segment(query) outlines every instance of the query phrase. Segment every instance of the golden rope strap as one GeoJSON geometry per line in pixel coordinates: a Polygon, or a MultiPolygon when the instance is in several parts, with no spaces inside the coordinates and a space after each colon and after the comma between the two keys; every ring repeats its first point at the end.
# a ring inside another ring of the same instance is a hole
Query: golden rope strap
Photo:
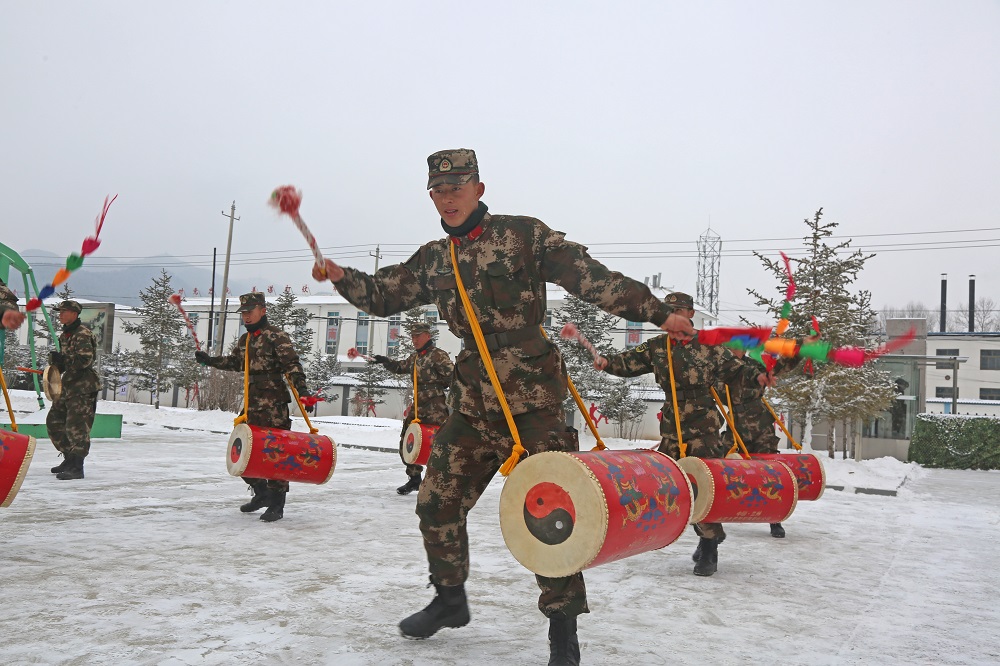
{"type": "Polygon", "coordinates": [[[674,372],[672,358],[672,349],[671,340],[668,333],[666,337],[666,348],[668,359],[668,366],[671,390],[672,401],[678,440],[680,458],[686,457],[686,446],[683,442],[679,408],[677,398],[677,393],[674,372]]]}
{"type": "Polygon", "coordinates": [[[784,424],[782,420],[778,416],[775,411],[765,398],[761,398],[763,403],[767,408],[783,432],[796,450],[800,451],[802,450],[802,446],[798,444],[784,424]]]}
{"type": "Polygon", "coordinates": [[[313,427],[302,403],[300,397],[293,384],[290,374],[285,374],[288,384],[288,385],[304,419],[311,435],[318,433],[318,428],[313,427]]]}
{"type": "Polygon", "coordinates": [[[748,459],[750,456],[748,451],[735,427],[735,424],[730,415],[725,409],[719,396],[714,387],[710,387],[710,392],[732,433],[734,438],[734,445],[727,454],[735,452],[737,447],[741,447],[743,451],[743,457],[748,459]]]}
{"type": "Polygon", "coordinates": [[[450,242],[450,253],[459,294],[468,319],[481,357],[499,401],[514,442],[510,456],[500,468],[501,475],[506,476],[510,473],[519,461],[522,455],[527,453],[526,449],[522,446],[518,432],[490,356],[485,340],[460,276],[454,244],[450,242]]]}
{"type": "MultiPolygon", "coordinates": [[[[567,372],[567,379],[568,387],[574,399],[590,430],[595,437],[596,441],[596,446],[591,450],[606,450],[607,448],[602,439],[598,433],[596,425],[591,418],[589,412],[585,409],[583,401],[567,372]]],[[[542,327],[540,328],[542,335],[547,339],[549,338],[542,327]]]]}
{"type": "Polygon", "coordinates": [[[419,352],[415,352],[413,368],[413,384],[414,388],[413,397],[413,409],[414,417],[412,422],[419,424],[421,422],[418,416],[418,382],[417,361],[419,357],[419,352]]]}
{"type": "Polygon", "coordinates": [[[237,416],[234,420],[234,426],[238,425],[247,421],[249,401],[249,378],[250,380],[249,362],[251,334],[249,332],[246,338],[244,364],[244,402],[243,413],[237,416]]]}
{"type": "Polygon", "coordinates": [[[9,395],[7,386],[4,378],[2,372],[0,372],[0,384],[9,414],[10,418],[11,430],[16,433],[18,432],[17,426],[9,395]]]}

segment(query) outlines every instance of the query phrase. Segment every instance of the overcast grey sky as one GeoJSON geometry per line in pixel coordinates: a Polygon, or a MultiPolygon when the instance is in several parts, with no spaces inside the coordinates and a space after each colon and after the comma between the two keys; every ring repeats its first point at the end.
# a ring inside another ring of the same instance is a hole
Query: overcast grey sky
{"type": "MultiPolygon", "coordinates": [[[[118,192],[92,266],[104,259],[169,254],[209,265],[213,246],[225,252],[227,221],[219,212],[237,202],[234,258],[266,263],[234,263],[232,274],[278,284],[311,284],[309,253],[293,225],[265,206],[271,189],[290,182],[305,191],[301,213],[330,257],[371,271],[369,252],[379,242],[389,261],[403,261],[419,244],[443,235],[425,189],[426,155],[441,148],[470,147],[477,151],[491,211],[532,215],[591,247],[592,254],[635,278],[662,272],[664,285],[695,292],[695,241],[709,226],[722,237],[721,318],[727,323],[752,306],[745,287],[774,288],[749,249],[800,254],[803,223],[818,207],[859,248],[876,252],[858,286],[872,290],[876,307],[919,300],[936,306],[941,272],[951,274],[950,305],[967,298],[967,275],[978,274],[977,293],[1000,301],[1000,214],[1000,3],[995,1],[677,2],[176,2],[37,2],[1,0],[0,30],[0,181],[4,213],[0,241],[18,250],[40,248],[66,256],[88,235],[105,194],[118,192]],[[966,249],[942,249],[942,242],[958,240],[966,249]]],[[[147,285],[109,285],[109,298],[147,285]]]]}

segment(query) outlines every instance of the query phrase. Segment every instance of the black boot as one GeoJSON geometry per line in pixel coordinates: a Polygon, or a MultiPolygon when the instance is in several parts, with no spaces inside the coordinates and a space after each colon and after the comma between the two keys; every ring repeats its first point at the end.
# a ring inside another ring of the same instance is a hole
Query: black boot
{"type": "Polygon", "coordinates": [[[785,531],[781,523],[771,523],[770,526],[770,533],[772,537],[777,538],[785,538],[785,531]]]}
{"type": "Polygon", "coordinates": [[[702,537],[700,541],[699,547],[701,551],[701,555],[694,567],[694,574],[698,576],[711,576],[717,571],[718,553],[718,542],[714,539],[709,539],[702,537]]]}
{"type": "Polygon", "coordinates": [[[580,649],[577,634],[577,620],[575,616],[569,617],[561,613],[551,615],[548,635],[550,651],[548,666],[580,666],[580,649]]]}
{"type": "Polygon", "coordinates": [[[430,637],[443,627],[459,628],[466,625],[471,620],[464,585],[450,586],[444,586],[433,582],[431,577],[432,583],[436,589],[437,594],[429,605],[422,610],[402,620],[399,625],[400,632],[405,638],[422,639],[430,637]]]}
{"type": "Polygon", "coordinates": [[[66,466],[62,471],[57,474],[56,478],[60,480],[84,479],[84,457],[73,454],[66,454],[66,466]]]}
{"type": "Polygon", "coordinates": [[[421,482],[421,475],[411,476],[406,484],[397,488],[397,493],[401,495],[407,495],[413,491],[418,490],[421,482]]]}
{"type": "Polygon", "coordinates": [[[267,487],[266,482],[260,481],[250,485],[253,495],[252,500],[240,506],[240,511],[246,513],[252,513],[268,505],[270,500],[270,492],[267,487]]]}
{"type": "Polygon", "coordinates": [[[51,468],[50,473],[57,474],[63,471],[67,468],[69,461],[69,457],[64,453],[62,462],[58,465],[51,468]]]}
{"type": "Polygon", "coordinates": [[[273,522],[279,520],[283,517],[283,510],[285,503],[286,491],[280,491],[270,490],[270,499],[267,510],[259,519],[266,522],[273,522]]]}

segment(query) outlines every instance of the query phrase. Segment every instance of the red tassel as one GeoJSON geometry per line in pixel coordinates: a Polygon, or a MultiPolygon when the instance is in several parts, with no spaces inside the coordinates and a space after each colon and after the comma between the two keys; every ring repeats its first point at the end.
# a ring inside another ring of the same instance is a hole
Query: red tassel
{"type": "Polygon", "coordinates": [[[283,213],[296,217],[298,213],[302,197],[301,192],[295,189],[293,185],[280,186],[272,192],[270,204],[276,207],[283,213]]]}

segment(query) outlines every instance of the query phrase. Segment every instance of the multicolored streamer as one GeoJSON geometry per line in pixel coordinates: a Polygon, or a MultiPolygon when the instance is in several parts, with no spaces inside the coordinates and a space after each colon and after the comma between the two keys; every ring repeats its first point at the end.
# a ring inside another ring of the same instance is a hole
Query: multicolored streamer
{"type": "Polygon", "coordinates": [[[31,312],[41,307],[43,301],[55,293],[55,289],[69,278],[70,274],[82,266],[85,258],[94,252],[101,245],[99,237],[110,206],[117,198],[117,194],[112,198],[105,197],[102,213],[96,220],[96,229],[94,235],[88,237],[83,241],[80,253],[72,253],[67,257],[65,267],[58,270],[50,283],[45,285],[39,292],[37,297],[32,298],[26,303],[25,310],[31,312]]]}

